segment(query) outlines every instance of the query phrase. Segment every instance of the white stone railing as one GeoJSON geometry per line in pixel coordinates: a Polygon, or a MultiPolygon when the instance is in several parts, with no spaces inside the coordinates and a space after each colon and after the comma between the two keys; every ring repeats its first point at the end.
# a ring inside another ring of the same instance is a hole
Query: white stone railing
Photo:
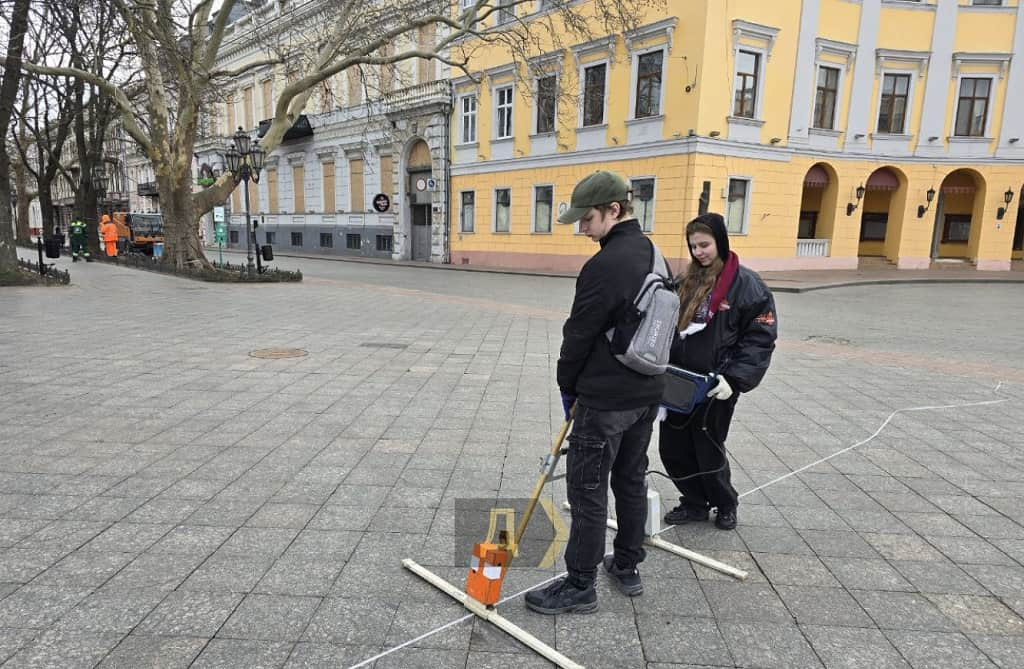
{"type": "Polygon", "coordinates": [[[796,257],[828,257],[830,253],[830,239],[797,239],[796,257]]]}

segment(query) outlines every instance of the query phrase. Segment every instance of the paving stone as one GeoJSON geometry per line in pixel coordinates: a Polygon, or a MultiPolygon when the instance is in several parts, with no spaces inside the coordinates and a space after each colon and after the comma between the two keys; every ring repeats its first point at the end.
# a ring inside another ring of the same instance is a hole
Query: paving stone
{"type": "Polygon", "coordinates": [[[974,669],[992,669],[997,667],[962,634],[954,633],[891,630],[886,632],[887,637],[914,668],[943,669],[960,669],[967,667],[974,669]]]}
{"type": "Polygon", "coordinates": [[[783,585],[820,586],[829,587],[839,584],[821,560],[813,556],[796,556],[759,553],[754,556],[769,582],[776,586],[783,585]]]}
{"type": "Polygon", "coordinates": [[[861,535],[881,556],[890,561],[944,561],[944,555],[925,540],[915,534],[899,534],[865,533],[861,535]]]}
{"type": "Polygon", "coordinates": [[[310,621],[303,637],[303,641],[336,643],[346,645],[382,645],[398,608],[397,605],[372,600],[328,597],[323,602],[310,621]]]}
{"type": "Polygon", "coordinates": [[[285,642],[274,642],[237,639],[212,639],[191,665],[191,669],[231,669],[237,667],[246,667],[246,669],[277,669],[284,666],[294,644],[285,642]]]}
{"type": "Polygon", "coordinates": [[[218,638],[256,639],[270,641],[297,641],[304,631],[309,620],[321,602],[320,597],[304,597],[264,594],[253,594],[245,597],[219,631],[218,638]]]}
{"type": "Polygon", "coordinates": [[[56,629],[84,630],[98,633],[107,632],[129,633],[139,622],[149,614],[166,595],[165,591],[157,588],[135,589],[129,590],[104,588],[91,594],[63,616],[58,624],[56,629]]]}
{"type": "Polygon", "coordinates": [[[1009,609],[996,598],[967,595],[929,595],[928,599],[934,603],[949,619],[953,620],[964,633],[975,635],[1024,635],[1024,619],[1009,609]]]}
{"type": "Polygon", "coordinates": [[[239,593],[178,590],[168,594],[164,600],[146,616],[134,631],[144,635],[152,635],[208,638],[213,637],[242,600],[243,595],[239,593]]]}
{"type": "Polygon", "coordinates": [[[994,595],[1001,596],[1019,596],[1024,590],[1024,567],[1017,565],[1012,566],[990,565],[967,565],[963,568],[994,595]]]}
{"type": "Polygon", "coordinates": [[[999,636],[969,635],[970,641],[984,653],[1001,669],[1024,669],[1024,636],[999,636]]]}
{"type": "Polygon", "coordinates": [[[912,591],[916,588],[883,559],[840,558],[825,557],[821,559],[839,582],[848,589],[894,591],[912,591]]]}
{"type": "Polygon", "coordinates": [[[987,590],[960,568],[950,562],[923,562],[902,561],[892,563],[896,569],[922,593],[974,594],[985,595],[987,590]]]}
{"type": "Polygon", "coordinates": [[[732,666],[732,660],[728,649],[715,622],[710,619],[692,619],[662,614],[653,615],[639,614],[636,619],[645,658],[649,665],[653,662],[672,662],[684,657],[689,661],[713,665],[732,666]]]}
{"type": "Polygon", "coordinates": [[[98,669],[186,669],[207,643],[207,639],[197,638],[172,638],[131,634],[123,639],[119,645],[108,654],[98,666],[98,669]]]}
{"type": "Polygon", "coordinates": [[[0,601],[0,628],[25,628],[44,629],[49,627],[64,614],[89,594],[88,590],[59,587],[26,585],[0,601]]]}
{"type": "Polygon", "coordinates": [[[122,638],[122,634],[112,633],[96,633],[77,630],[49,630],[41,633],[12,657],[4,665],[5,669],[41,668],[86,669],[94,667],[122,638]]]}
{"type": "Polygon", "coordinates": [[[880,630],[872,629],[810,625],[802,625],[801,629],[810,641],[813,648],[828,669],[860,669],[868,666],[874,669],[910,669],[908,665],[880,630]]]}
{"type": "Polygon", "coordinates": [[[38,630],[28,629],[0,628],[0,664],[14,654],[23,647],[31,642],[39,632],[38,630]]]}
{"type": "Polygon", "coordinates": [[[870,627],[873,623],[859,603],[843,588],[829,588],[802,586],[777,586],[776,590],[789,611],[800,625],[818,625],[856,627],[870,627]]]}
{"type": "Polygon", "coordinates": [[[774,590],[768,586],[731,582],[709,582],[702,585],[706,597],[716,618],[722,621],[787,623],[793,619],[774,590]]]}
{"type": "Polygon", "coordinates": [[[379,649],[375,646],[358,646],[324,643],[301,642],[295,645],[285,665],[286,669],[333,669],[352,666],[379,654],[379,649]]]}
{"type": "Polygon", "coordinates": [[[922,595],[915,593],[899,592],[860,591],[854,590],[852,594],[880,628],[885,629],[936,631],[956,631],[956,623],[944,615],[935,605],[922,595]]]}
{"type": "Polygon", "coordinates": [[[978,537],[957,537],[935,536],[925,535],[925,539],[957,564],[979,564],[1012,565],[1014,560],[992,543],[978,537]]]}
{"type": "Polygon", "coordinates": [[[584,616],[557,616],[556,623],[557,650],[587,667],[612,667],[636,666],[644,661],[644,651],[635,626],[624,626],[620,624],[621,616],[614,612],[598,612],[584,616]]]}
{"type": "Polygon", "coordinates": [[[807,641],[795,625],[776,625],[761,623],[741,623],[727,622],[720,625],[721,632],[738,666],[755,666],[767,669],[819,669],[823,666],[807,641]]]}
{"type": "Polygon", "coordinates": [[[824,531],[814,530],[799,530],[801,535],[819,557],[866,558],[873,558],[878,557],[878,553],[858,534],[854,532],[824,531]]]}

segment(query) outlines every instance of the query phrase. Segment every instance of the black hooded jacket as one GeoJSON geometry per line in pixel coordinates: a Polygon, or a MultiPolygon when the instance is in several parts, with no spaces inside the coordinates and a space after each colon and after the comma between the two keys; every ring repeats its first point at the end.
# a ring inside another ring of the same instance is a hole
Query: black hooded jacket
{"type": "MultiPolygon", "coordinates": [[[[681,340],[677,337],[671,350],[670,364],[699,373],[717,372],[723,375],[733,389],[739,392],[749,392],[761,382],[770,364],[777,336],[777,323],[776,310],[772,294],[759,276],[751,270],[740,265],[723,303],[704,329],[681,340]]],[[[710,213],[697,218],[712,230],[719,256],[725,261],[729,255],[729,242],[724,220],[720,214],[710,213]]]]}
{"type": "Polygon", "coordinates": [[[616,323],[627,305],[632,303],[652,265],[653,245],[643,233],[635,219],[627,219],[616,224],[600,242],[601,248],[582,268],[577,280],[575,297],[570,315],[563,327],[563,340],[557,367],[557,382],[561,391],[578,395],[585,406],[603,410],[629,410],[657,404],[662,394],[664,385],[663,376],[648,376],[631,370],[613,357],[605,332],[616,323]]]}
{"type": "Polygon", "coordinates": [[[724,375],[732,388],[739,392],[749,392],[760,383],[769,366],[777,337],[777,327],[775,305],[771,293],[756,273],[741,265],[721,307],[704,329],[681,340],[677,337],[671,350],[670,364],[699,373],[717,372],[724,375]]]}

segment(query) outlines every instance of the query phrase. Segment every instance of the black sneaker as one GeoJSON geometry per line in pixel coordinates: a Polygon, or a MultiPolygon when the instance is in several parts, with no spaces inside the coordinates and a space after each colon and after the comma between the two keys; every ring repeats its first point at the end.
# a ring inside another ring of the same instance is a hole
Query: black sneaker
{"type": "Polygon", "coordinates": [[[725,530],[730,530],[735,529],[737,522],[737,515],[735,507],[734,508],[722,509],[718,510],[714,524],[718,529],[725,530]]]}
{"type": "Polygon", "coordinates": [[[630,569],[620,567],[615,563],[613,553],[605,556],[603,561],[604,567],[607,573],[615,583],[619,590],[624,594],[631,597],[643,594],[644,589],[637,567],[630,569]]]}
{"type": "Polygon", "coordinates": [[[709,519],[709,514],[707,510],[683,505],[679,505],[667,513],[663,519],[666,524],[673,525],[681,525],[690,522],[705,521],[709,519]]]}
{"type": "Polygon", "coordinates": [[[525,595],[525,603],[528,608],[536,612],[547,615],[566,613],[591,613],[597,610],[598,606],[596,591],[594,584],[581,588],[571,582],[568,577],[563,577],[546,586],[530,592],[525,595]]]}

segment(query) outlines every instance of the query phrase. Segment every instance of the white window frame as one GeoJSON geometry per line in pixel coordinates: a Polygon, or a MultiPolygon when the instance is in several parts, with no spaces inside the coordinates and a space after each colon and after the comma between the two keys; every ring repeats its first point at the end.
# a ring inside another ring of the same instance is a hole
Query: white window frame
{"type": "Polygon", "coordinates": [[[555,186],[551,183],[534,184],[532,189],[533,195],[531,202],[531,234],[551,234],[553,230],[555,219],[557,215],[557,205],[555,201],[555,186]],[[551,204],[550,219],[548,223],[548,230],[538,230],[537,225],[536,211],[537,199],[537,191],[541,188],[551,188],[551,204]]]}
{"type": "Polygon", "coordinates": [[[476,193],[475,189],[465,189],[459,191],[458,201],[459,205],[459,230],[460,234],[472,234],[476,232],[477,209],[477,200],[475,196],[476,193]],[[466,193],[473,193],[473,224],[472,228],[468,230],[465,227],[464,210],[463,195],[466,193]]]}
{"type": "Polygon", "coordinates": [[[492,221],[491,230],[492,234],[499,234],[503,235],[507,234],[511,234],[511,213],[512,209],[511,202],[511,186],[495,186],[492,190],[492,201],[493,205],[492,214],[492,221]],[[497,208],[498,210],[497,193],[499,190],[507,190],[509,194],[509,217],[508,230],[501,231],[497,230],[497,208]]]}
{"type": "Polygon", "coordinates": [[[992,137],[992,118],[998,75],[994,74],[961,74],[957,77],[954,92],[954,105],[949,135],[951,139],[962,141],[990,141],[992,137]],[[959,108],[961,83],[964,78],[977,79],[989,79],[989,98],[986,106],[985,131],[982,136],[956,135],[956,124],[959,108]]]}
{"type": "Polygon", "coordinates": [[[738,45],[734,51],[731,92],[729,104],[729,118],[750,121],[763,121],[764,93],[766,74],[766,68],[770,51],[764,48],[744,45],[738,45]],[[741,51],[747,52],[759,55],[758,61],[757,82],[755,94],[754,118],[740,116],[736,116],[735,104],[737,88],[736,81],[739,55],[741,51]]]}
{"type": "Polygon", "coordinates": [[[725,221],[728,234],[733,235],[747,235],[749,232],[749,222],[751,210],[753,187],[753,177],[746,175],[731,174],[727,176],[724,194],[724,198],[725,221]],[[740,230],[730,230],[728,216],[729,211],[728,200],[732,180],[738,180],[745,181],[747,185],[743,218],[742,224],[740,230]]]}
{"type": "Polygon", "coordinates": [[[476,92],[462,94],[458,98],[460,144],[477,144],[479,109],[479,100],[476,92]],[[465,129],[465,119],[468,115],[472,117],[472,137],[467,139],[465,129]],[[466,101],[471,98],[473,99],[473,109],[471,113],[467,113],[464,106],[466,101]]]}
{"type": "Polygon", "coordinates": [[[654,232],[655,216],[657,200],[657,177],[653,175],[646,175],[634,176],[629,178],[629,183],[632,196],[633,213],[637,218],[642,231],[646,234],[650,234],[654,232]],[[649,230],[643,229],[643,222],[637,213],[637,205],[638,199],[636,195],[635,183],[640,180],[652,180],[652,196],[649,210],[651,226],[649,230]]]}
{"type": "Polygon", "coordinates": [[[822,130],[828,132],[838,131],[841,116],[843,93],[845,83],[846,67],[836,63],[825,61],[818,61],[815,65],[815,69],[813,87],[813,94],[811,97],[811,119],[810,130],[822,130]],[[820,73],[820,69],[824,67],[838,70],[838,74],[835,105],[834,110],[833,126],[831,129],[827,128],[820,128],[814,125],[814,110],[816,101],[817,89],[817,84],[820,73]]]}
{"type": "MultiPolygon", "coordinates": [[[[664,44],[644,49],[639,49],[631,53],[630,107],[627,119],[632,120],[656,119],[664,116],[665,112],[664,105],[664,100],[666,85],[666,71],[669,53],[669,45],[664,44]],[[639,57],[658,51],[662,51],[661,70],[661,82],[659,88],[658,114],[642,117],[636,117],[636,111],[639,61],[639,57]]],[[[606,84],[606,99],[607,97],[607,82],[606,84]]]]}
{"type": "Polygon", "coordinates": [[[910,135],[914,110],[914,97],[916,93],[917,80],[922,73],[918,70],[912,69],[895,68],[891,69],[883,69],[879,72],[877,80],[877,94],[875,102],[873,124],[873,136],[880,137],[901,137],[910,135]],[[884,80],[885,75],[909,75],[909,82],[904,127],[900,133],[879,132],[878,127],[883,92],[884,80]]]}
{"type": "Polygon", "coordinates": [[[501,140],[511,139],[514,135],[514,106],[515,98],[514,83],[497,85],[493,88],[494,108],[494,139],[501,140]],[[503,107],[508,109],[508,120],[509,134],[501,136],[500,111],[503,107]],[[509,100],[507,105],[500,104],[499,95],[505,90],[509,90],[509,100]]]}
{"type": "Polygon", "coordinates": [[[556,133],[558,124],[558,100],[561,83],[561,76],[556,72],[550,72],[535,77],[533,81],[533,98],[535,102],[532,122],[533,128],[532,127],[533,134],[541,134],[538,125],[538,119],[540,111],[539,98],[539,80],[547,78],[555,78],[554,104],[552,124],[552,130],[542,133],[546,135],[556,133]]]}
{"type": "Polygon", "coordinates": [[[606,58],[600,59],[581,64],[578,73],[580,84],[577,125],[578,128],[598,128],[608,125],[608,94],[610,63],[610,59],[606,58]],[[583,126],[584,116],[586,70],[599,65],[604,65],[604,94],[602,104],[602,122],[598,124],[583,126]]]}

